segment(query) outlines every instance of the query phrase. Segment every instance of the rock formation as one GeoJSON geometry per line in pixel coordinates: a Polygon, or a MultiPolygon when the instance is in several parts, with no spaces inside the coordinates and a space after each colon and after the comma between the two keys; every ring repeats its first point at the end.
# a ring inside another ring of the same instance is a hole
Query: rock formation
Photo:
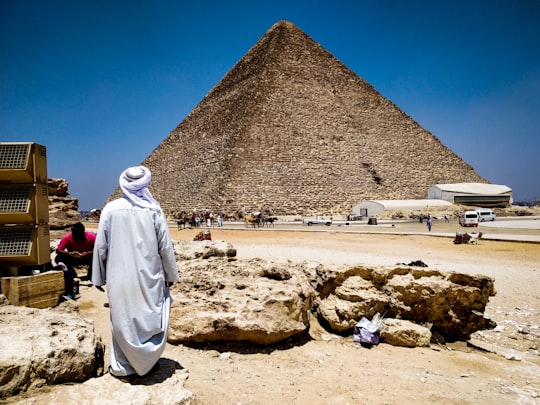
{"type": "Polygon", "coordinates": [[[484,318],[483,314],[490,297],[495,295],[494,281],[491,277],[426,269],[418,269],[410,267],[378,268],[355,267],[332,270],[318,266],[316,271],[320,301],[316,313],[330,329],[340,333],[351,330],[359,319],[363,316],[369,319],[377,313],[383,314],[385,318],[398,318],[411,321],[418,324],[430,324],[434,330],[450,340],[465,340],[474,332],[481,329],[488,329],[496,326],[489,320],[484,318]]]}
{"type": "MultiPolygon", "coordinates": [[[[168,338],[170,344],[188,343],[229,342],[271,345],[307,332],[314,314],[328,331],[344,335],[351,334],[356,323],[363,317],[370,319],[378,312],[386,317],[381,333],[381,342],[402,346],[425,346],[429,344],[432,331],[448,339],[466,339],[475,331],[495,326],[482,316],[489,298],[495,294],[492,278],[402,266],[392,268],[352,266],[326,266],[312,262],[295,264],[286,260],[267,261],[259,259],[235,260],[236,251],[232,245],[223,241],[175,242],[175,250],[182,273],[181,280],[170,289],[173,300],[168,338]]],[[[92,323],[79,316],[77,301],[67,301],[55,308],[39,309],[8,305],[4,297],[0,295],[0,399],[46,385],[74,382],[82,384],[58,387],[31,403],[79,403],[83,398],[90,403],[102,403],[105,392],[105,402],[139,404],[189,404],[193,395],[182,387],[189,373],[175,361],[161,357],[158,372],[132,380],[129,385],[104,373],[104,345],[94,331],[92,323]],[[158,382],[151,391],[145,388],[158,382]]]]}
{"type": "MultiPolygon", "coordinates": [[[[273,344],[299,334],[309,329],[310,313],[315,313],[324,327],[335,333],[350,334],[358,321],[363,317],[370,319],[378,312],[386,317],[407,320],[419,325],[430,325],[431,329],[449,340],[466,340],[474,331],[495,327],[483,314],[490,297],[495,295],[494,280],[488,277],[401,266],[391,268],[375,267],[326,266],[310,262],[296,264],[286,261],[243,260],[231,261],[225,252],[231,252],[232,247],[223,241],[187,242],[198,247],[193,249],[218,252],[207,259],[181,260],[182,278],[172,289],[173,303],[169,336],[170,343],[189,342],[242,341],[263,345],[273,344]]],[[[182,253],[177,251],[180,257],[193,257],[182,253]]],[[[425,333],[421,343],[425,345],[425,333]]]]}
{"type": "Polygon", "coordinates": [[[70,197],[68,193],[68,182],[64,179],[53,178],[48,179],[49,209],[49,226],[51,230],[60,230],[68,228],[81,220],[78,210],[78,199],[70,197]]]}
{"type": "MultiPolygon", "coordinates": [[[[236,218],[257,211],[272,211],[274,215],[349,215],[353,205],[364,199],[411,199],[426,198],[428,188],[439,182],[486,182],[464,161],[390,101],[292,23],[281,21],[270,28],[260,39],[142,163],[151,169],[153,177],[152,190],[167,214],[190,212],[194,208],[211,208],[213,212],[236,218]]],[[[109,199],[118,197],[119,189],[109,199]]]]}
{"type": "Polygon", "coordinates": [[[54,308],[40,309],[8,305],[5,301],[0,307],[0,382],[0,399],[42,386],[72,382],[83,382],[89,379],[103,374],[105,348],[100,337],[96,336],[92,323],[80,317],[77,310],[77,304],[73,301],[67,301],[54,308]]]}
{"type": "Polygon", "coordinates": [[[172,289],[173,302],[168,339],[170,343],[191,342],[236,341],[265,345],[274,344],[301,333],[309,328],[309,314],[315,294],[304,275],[286,262],[266,262],[258,259],[232,262],[216,259],[203,261],[182,262],[182,278],[172,289]]]}

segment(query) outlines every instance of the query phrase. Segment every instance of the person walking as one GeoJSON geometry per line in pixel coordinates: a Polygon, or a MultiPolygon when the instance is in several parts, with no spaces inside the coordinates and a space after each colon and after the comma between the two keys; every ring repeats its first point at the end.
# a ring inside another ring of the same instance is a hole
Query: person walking
{"type": "Polygon", "coordinates": [[[433,218],[432,218],[431,214],[428,214],[426,223],[427,225],[428,231],[431,231],[432,227],[433,218]]]}
{"type": "Polygon", "coordinates": [[[172,242],[164,214],[159,204],[153,197],[148,188],[151,178],[151,172],[143,165],[126,169],[120,176],[119,182],[123,196],[107,204],[102,211],[98,227],[94,251],[92,283],[103,292],[102,286],[106,285],[109,303],[112,338],[110,349],[110,364],[109,371],[113,376],[120,377],[135,375],[143,376],[151,371],[157,364],[166,344],[171,301],[169,290],[170,285],[179,278],[172,242]]]}
{"type": "Polygon", "coordinates": [[[212,227],[212,221],[213,217],[211,213],[210,209],[206,208],[204,216],[207,228],[208,227],[212,227]]]}

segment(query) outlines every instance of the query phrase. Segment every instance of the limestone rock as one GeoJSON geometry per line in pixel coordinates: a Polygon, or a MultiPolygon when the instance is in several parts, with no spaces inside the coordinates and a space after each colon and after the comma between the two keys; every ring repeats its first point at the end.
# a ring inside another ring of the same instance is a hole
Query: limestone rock
{"type": "Polygon", "coordinates": [[[383,326],[380,332],[380,341],[394,346],[409,347],[425,347],[429,346],[431,338],[431,331],[427,328],[409,321],[398,319],[386,318],[384,321],[383,326]]]}
{"type": "Polygon", "coordinates": [[[53,197],[49,196],[49,226],[51,230],[59,230],[68,228],[81,220],[78,210],[78,199],[67,197],[53,197]]]}
{"type": "Polygon", "coordinates": [[[225,260],[235,252],[233,246],[221,241],[198,241],[194,242],[175,243],[175,252],[180,259],[181,281],[171,289],[174,300],[171,318],[170,342],[205,342],[222,340],[251,342],[258,344],[272,344],[303,332],[309,327],[309,311],[315,312],[322,324],[332,332],[345,333],[351,332],[358,321],[363,317],[370,319],[377,313],[384,314],[385,318],[398,318],[420,324],[431,323],[435,331],[449,340],[467,339],[473,332],[495,326],[483,314],[490,297],[495,295],[493,278],[409,267],[378,268],[337,266],[324,266],[318,263],[306,262],[297,265],[287,261],[266,261],[258,259],[232,262],[225,260]]]}
{"type": "Polygon", "coordinates": [[[77,302],[68,301],[54,308],[38,309],[20,306],[4,305],[0,306],[0,399],[42,386],[72,382],[82,382],[103,373],[105,348],[100,338],[95,334],[93,323],[80,317],[77,302]]]}
{"type": "Polygon", "coordinates": [[[376,268],[354,267],[326,272],[319,268],[318,273],[321,279],[318,289],[321,293],[317,311],[318,316],[334,331],[341,332],[350,331],[362,316],[370,319],[378,312],[389,318],[397,318],[409,320],[418,324],[431,323],[434,329],[450,340],[465,340],[474,332],[481,329],[487,329],[495,325],[490,321],[482,316],[490,297],[495,295],[494,280],[489,277],[407,267],[385,268],[376,268]]]}
{"type": "Polygon", "coordinates": [[[303,274],[294,270],[289,262],[252,260],[229,262],[222,259],[211,259],[203,261],[181,262],[181,281],[175,284],[171,290],[173,298],[168,339],[170,343],[190,342],[233,341],[241,341],[265,345],[276,343],[303,332],[309,328],[309,316],[315,292],[303,274]]]}
{"type": "Polygon", "coordinates": [[[68,183],[66,179],[56,178],[49,178],[48,181],[48,192],[49,196],[66,197],[68,196],[68,183]]]}
{"type": "Polygon", "coordinates": [[[68,188],[68,182],[65,179],[53,178],[48,179],[49,223],[50,230],[59,230],[68,228],[81,220],[78,210],[78,199],[69,197],[68,188]]]}
{"type": "Polygon", "coordinates": [[[174,241],[174,248],[178,259],[183,260],[193,260],[199,258],[206,259],[212,257],[219,257],[234,258],[237,252],[233,245],[227,242],[218,240],[214,241],[205,240],[201,241],[174,241]]]}

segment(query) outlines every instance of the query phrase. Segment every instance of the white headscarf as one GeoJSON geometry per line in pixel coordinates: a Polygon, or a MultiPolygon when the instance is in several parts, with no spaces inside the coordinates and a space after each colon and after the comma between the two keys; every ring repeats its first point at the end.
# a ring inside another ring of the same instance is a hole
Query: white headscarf
{"type": "Polygon", "coordinates": [[[153,197],[148,188],[151,178],[151,173],[149,169],[143,166],[137,166],[135,167],[131,167],[127,169],[120,175],[119,182],[120,187],[125,197],[135,204],[134,205],[144,208],[155,209],[160,209],[160,205],[153,197]]]}

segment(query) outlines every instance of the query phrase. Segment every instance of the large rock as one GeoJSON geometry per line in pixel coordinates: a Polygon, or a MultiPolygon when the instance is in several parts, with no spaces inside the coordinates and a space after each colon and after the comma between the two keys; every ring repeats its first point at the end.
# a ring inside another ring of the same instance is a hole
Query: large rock
{"type": "Polygon", "coordinates": [[[236,257],[237,252],[233,245],[227,242],[220,240],[213,241],[207,240],[201,241],[174,241],[174,247],[177,259],[184,261],[184,260],[205,259],[212,257],[225,257],[231,259],[236,257]]]}
{"type": "Polygon", "coordinates": [[[398,319],[388,318],[384,320],[380,333],[380,341],[394,346],[407,347],[427,347],[430,343],[432,334],[428,328],[409,321],[398,319]]]}
{"type": "MultiPolygon", "coordinates": [[[[474,331],[494,327],[494,323],[482,316],[490,296],[495,295],[493,278],[409,267],[382,268],[327,266],[312,262],[294,264],[288,261],[266,261],[259,259],[230,262],[235,250],[230,244],[220,241],[174,243],[182,277],[172,290],[174,301],[171,315],[170,342],[245,341],[258,344],[272,344],[304,332],[309,326],[309,311],[315,312],[324,327],[336,333],[352,333],[354,326],[363,317],[370,319],[378,312],[388,318],[408,320],[419,325],[432,324],[432,329],[449,340],[466,340],[474,331]]],[[[424,345],[428,332],[414,331],[409,328],[405,333],[418,334],[416,345],[424,345]]]]}
{"type": "Polygon", "coordinates": [[[74,224],[82,220],[78,211],[78,200],[74,198],[66,197],[49,196],[49,226],[51,230],[60,230],[68,228],[74,224]]]}
{"type": "Polygon", "coordinates": [[[494,323],[482,316],[490,297],[495,295],[494,279],[484,276],[403,267],[389,268],[375,268],[357,267],[326,270],[320,266],[316,269],[319,298],[317,314],[330,329],[337,332],[351,331],[356,323],[363,317],[370,319],[378,312],[388,318],[398,318],[408,320],[418,324],[431,323],[433,329],[450,340],[465,340],[476,330],[492,328],[494,323]]]}
{"type": "Polygon", "coordinates": [[[105,348],[100,338],[95,334],[93,323],[80,317],[77,302],[68,301],[54,308],[38,309],[20,306],[4,305],[0,306],[0,399],[42,386],[72,382],[81,382],[103,374],[105,348]]]}
{"type": "Polygon", "coordinates": [[[68,228],[81,220],[81,219],[78,209],[78,199],[69,197],[68,188],[68,183],[65,179],[51,178],[48,181],[48,186],[49,218],[49,226],[51,230],[59,230],[68,228]]]}
{"type": "Polygon", "coordinates": [[[58,178],[49,178],[48,181],[48,192],[49,196],[66,197],[68,196],[68,183],[66,179],[58,178]]]}
{"type": "Polygon", "coordinates": [[[257,259],[231,262],[223,259],[215,259],[181,262],[181,281],[172,288],[173,302],[168,339],[172,343],[186,342],[241,341],[264,345],[276,343],[303,332],[309,328],[309,315],[316,292],[309,284],[304,274],[296,269],[290,262],[265,261],[257,259]]]}

